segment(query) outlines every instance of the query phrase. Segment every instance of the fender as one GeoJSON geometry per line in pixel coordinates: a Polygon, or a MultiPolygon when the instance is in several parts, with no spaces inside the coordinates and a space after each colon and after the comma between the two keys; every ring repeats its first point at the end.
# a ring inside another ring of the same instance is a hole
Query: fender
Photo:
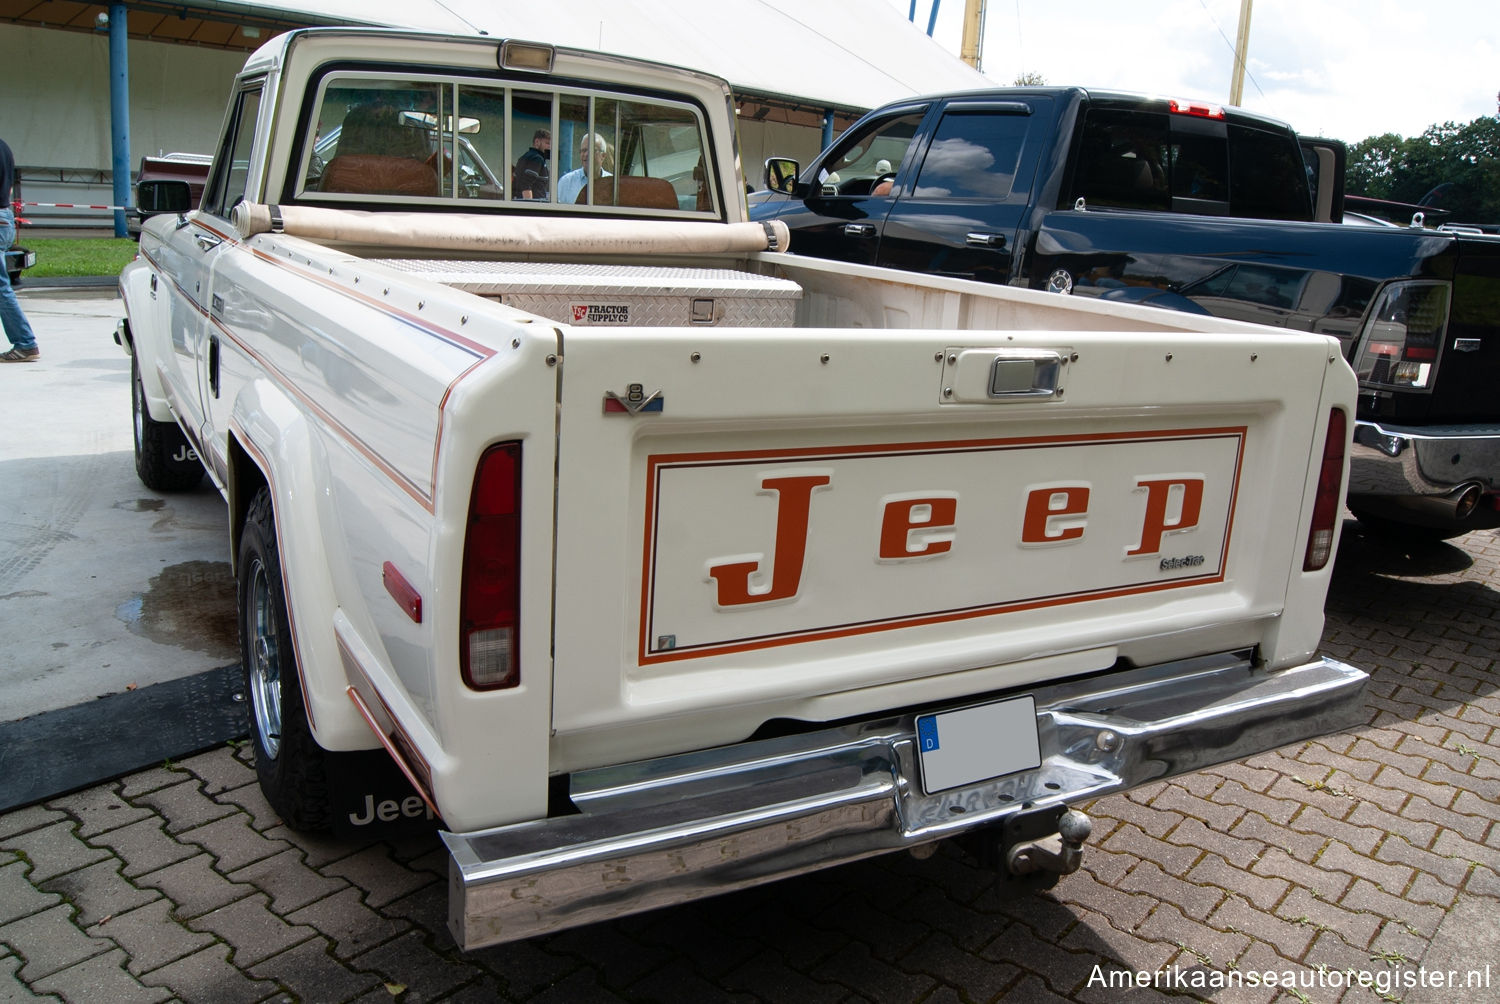
{"type": "MultiPolygon", "coordinates": [[[[150,288],[154,270],[148,261],[138,256],[123,268],[119,280],[119,287],[130,330],[153,330],[159,321],[158,294],[150,288]]],[[[138,339],[131,333],[129,346],[121,346],[136,359],[142,382],[148,413],[153,420],[160,422],[175,422],[177,417],[170,407],[157,367],[156,349],[150,338],[138,339]]]]}
{"type": "MultiPolygon", "coordinates": [[[[333,626],[338,605],[323,548],[323,537],[312,501],[322,497],[325,451],[313,434],[313,427],[291,397],[265,377],[251,380],[236,397],[230,421],[231,444],[243,450],[270,489],[276,514],[276,529],[285,592],[299,673],[312,727],[319,744],[331,751],[374,749],[379,743],[346,694],[350,682],[343,673],[333,626]]],[[[239,516],[257,486],[248,471],[236,470],[231,474],[231,501],[236,523],[231,553],[237,562],[240,534],[239,516]]]]}

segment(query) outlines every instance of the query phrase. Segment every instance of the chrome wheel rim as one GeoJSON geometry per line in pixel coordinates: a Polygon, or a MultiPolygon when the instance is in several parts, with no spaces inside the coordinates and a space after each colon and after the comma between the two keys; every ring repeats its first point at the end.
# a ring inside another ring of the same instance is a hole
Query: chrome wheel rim
{"type": "Polygon", "coordinates": [[[260,744],[267,756],[273,760],[279,756],[282,732],[282,701],[279,650],[270,585],[264,564],[257,558],[249,571],[249,587],[246,599],[249,631],[248,644],[249,676],[253,717],[260,744]]]}

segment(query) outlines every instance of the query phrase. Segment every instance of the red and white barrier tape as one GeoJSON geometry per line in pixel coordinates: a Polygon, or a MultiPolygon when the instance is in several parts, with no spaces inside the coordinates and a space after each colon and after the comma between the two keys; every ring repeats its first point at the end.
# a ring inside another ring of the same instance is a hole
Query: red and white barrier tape
{"type": "Polygon", "coordinates": [[[32,202],[13,202],[15,208],[26,207],[58,208],[119,211],[133,208],[126,206],[100,205],[92,204],[48,203],[32,202]]]}

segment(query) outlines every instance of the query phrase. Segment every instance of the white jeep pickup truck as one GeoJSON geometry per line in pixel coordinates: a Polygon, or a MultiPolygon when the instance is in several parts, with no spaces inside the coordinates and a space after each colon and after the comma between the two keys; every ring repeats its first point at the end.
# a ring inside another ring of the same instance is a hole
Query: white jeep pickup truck
{"type": "Polygon", "coordinates": [[[532,43],[340,28],[285,33],[251,56],[234,87],[218,152],[199,209],[151,218],[120,281],[126,313],[116,336],[132,357],[136,468],[149,488],[188,488],[206,472],[227,498],[256,768],[268,800],[293,827],[320,828],[433,814],[451,851],[451,926],[470,949],[763,882],[862,857],[961,836],[1008,874],[1041,884],[1077,867],[1089,820],[1071,804],[1359,722],[1366,674],[1316,653],[1339,523],[1356,382],[1332,338],[1223,320],[795,256],[781,224],[748,223],[729,86],[701,73],[532,43]],[[391,796],[353,791],[341,764],[383,747],[412,786],[391,796]]]}

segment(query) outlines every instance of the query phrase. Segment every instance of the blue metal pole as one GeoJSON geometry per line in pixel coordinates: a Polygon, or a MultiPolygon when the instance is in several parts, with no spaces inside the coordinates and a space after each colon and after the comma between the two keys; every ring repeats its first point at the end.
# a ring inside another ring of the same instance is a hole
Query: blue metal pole
{"type": "Polygon", "coordinates": [[[916,4],[917,0],[911,0],[909,15],[909,21],[915,24],[916,4]]]}
{"type": "Polygon", "coordinates": [[[928,36],[932,37],[934,32],[935,26],[938,16],[940,4],[940,0],[933,0],[927,31],[928,36]]]}
{"type": "MultiPolygon", "coordinates": [[[[122,207],[130,204],[130,150],[127,9],[124,3],[111,3],[109,7],[109,32],[110,86],[113,205],[122,207]]],[[[114,211],[114,233],[116,237],[127,237],[128,233],[124,209],[114,211]]]]}

